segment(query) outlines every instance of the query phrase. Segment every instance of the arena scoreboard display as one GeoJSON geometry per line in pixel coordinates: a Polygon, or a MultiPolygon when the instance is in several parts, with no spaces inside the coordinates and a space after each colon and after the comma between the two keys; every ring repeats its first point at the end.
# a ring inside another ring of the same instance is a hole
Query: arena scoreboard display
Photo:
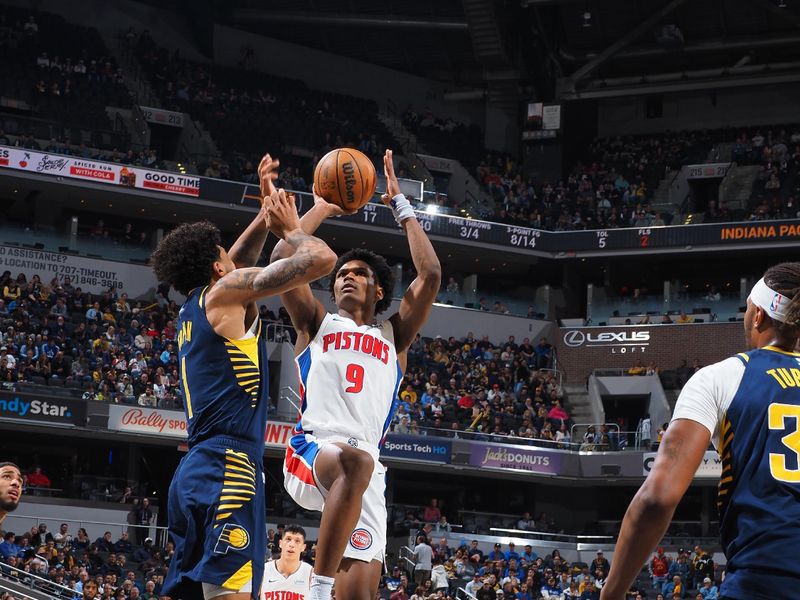
{"type": "MultiPolygon", "coordinates": [[[[423,228],[433,238],[485,246],[501,250],[554,258],[570,258],[580,256],[608,256],[647,252],[660,253],[786,246],[795,245],[800,237],[800,219],[738,223],[724,223],[554,232],[442,214],[433,214],[418,210],[417,217],[423,228]]],[[[35,180],[66,180],[88,186],[99,185],[123,194],[130,190],[184,203],[201,200],[254,211],[259,207],[259,188],[252,184],[131,167],[0,146],[0,175],[35,180]]],[[[355,214],[342,217],[333,222],[333,226],[344,224],[400,232],[389,208],[373,201],[355,214]]],[[[310,208],[313,203],[308,192],[299,192],[301,212],[310,208]]]]}

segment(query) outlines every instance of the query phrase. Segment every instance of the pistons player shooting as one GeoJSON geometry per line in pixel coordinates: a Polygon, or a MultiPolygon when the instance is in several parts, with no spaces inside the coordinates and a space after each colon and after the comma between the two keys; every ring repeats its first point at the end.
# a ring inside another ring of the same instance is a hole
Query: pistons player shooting
{"type": "MultiPolygon", "coordinates": [[[[280,296],[298,333],[296,357],[301,379],[303,398],[300,418],[286,453],[284,468],[286,489],[303,508],[323,511],[311,589],[311,600],[329,600],[335,577],[336,600],[373,600],[378,587],[386,542],[385,468],[379,461],[379,448],[392,419],[399,384],[406,366],[407,349],[428,317],[440,285],[441,268],[431,243],[415,217],[410,203],[401,192],[393,168],[390,149],[383,158],[388,190],[383,196],[406,235],[417,275],[404,294],[397,313],[381,323],[375,317],[390,306],[394,280],[386,259],[368,250],[354,249],[341,256],[336,263],[330,289],[338,311],[329,314],[305,284],[280,296]]],[[[315,196],[315,206],[300,220],[305,233],[313,233],[326,218],[342,214],[342,209],[315,196]]],[[[289,256],[294,249],[280,241],[272,254],[273,261],[289,256]]]]}

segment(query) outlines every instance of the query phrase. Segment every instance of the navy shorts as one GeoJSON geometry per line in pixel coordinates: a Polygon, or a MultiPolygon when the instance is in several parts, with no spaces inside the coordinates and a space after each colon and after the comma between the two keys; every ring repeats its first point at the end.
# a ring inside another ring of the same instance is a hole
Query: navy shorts
{"type": "Polygon", "coordinates": [[[201,584],[206,583],[238,591],[252,580],[252,598],[258,599],[266,554],[265,497],[263,474],[263,449],[234,438],[216,437],[193,446],[179,464],[169,489],[168,506],[169,533],[176,548],[161,592],[175,600],[195,600],[203,597],[201,584]]]}

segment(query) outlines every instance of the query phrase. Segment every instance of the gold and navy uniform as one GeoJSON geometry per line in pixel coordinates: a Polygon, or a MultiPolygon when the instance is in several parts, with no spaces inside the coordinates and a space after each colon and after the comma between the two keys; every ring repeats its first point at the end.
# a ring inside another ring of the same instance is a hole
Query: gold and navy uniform
{"type": "Polygon", "coordinates": [[[800,354],[784,352],[772,346],[740,354],[736,358],[745,366],[738,388],[719,421],[717,445],[722,461],[722,473],[719,488],[720,529],[723,548],[727,559],[726,576],[721,588],[721,597],[739,600],[760,600],[800,598],[800,572],[797,565],[798,543],[800,539],[800,354]]]}
{"type": "Polygon", "coordinates": [[[260,326],[243,340],[230,340],[215,333],[205,314],[205,288],[197,288],[190,293],[179,313],[178,332],[180,380],[188,426],[188,453],[181,461],[170,486],[168,503],[169,531],[175,544],[175,551],[164,586],[164,593],[175,600],[202,598],[201,582],[238,590],[252,579],[252,598],[258,598],[265,559],[265,502],[263,474],[263,454],[268,403],[267,344],[260,335],[260,326]]]}

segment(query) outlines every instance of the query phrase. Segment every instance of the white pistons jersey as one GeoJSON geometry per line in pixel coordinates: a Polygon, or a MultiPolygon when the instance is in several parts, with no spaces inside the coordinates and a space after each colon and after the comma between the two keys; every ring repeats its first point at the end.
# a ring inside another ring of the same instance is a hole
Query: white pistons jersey
{"type": "Polygon", "coordinates": [[[312,571],[312,566],[305,562],[301,562],[297,570],[292,574],[285,576],[279,572],[276,565],[277,561],[272,560],[265,564],[262,586],[261,600],[304,600],[311,595],[309,594],[312,571]]]}
{"type": "Polygon", "coordinates": [[[390,425],[402,376],[394,343],[393,327],[388,320],[379,325],[358,325],[348,317],[328,313],[324,318],[316,335],[307,348],[297,357],[303,402],[297,432],[310,433],[321,439],[327,434],[346,436],[349,443],[368,451],[376,454],[390,425]]]}

